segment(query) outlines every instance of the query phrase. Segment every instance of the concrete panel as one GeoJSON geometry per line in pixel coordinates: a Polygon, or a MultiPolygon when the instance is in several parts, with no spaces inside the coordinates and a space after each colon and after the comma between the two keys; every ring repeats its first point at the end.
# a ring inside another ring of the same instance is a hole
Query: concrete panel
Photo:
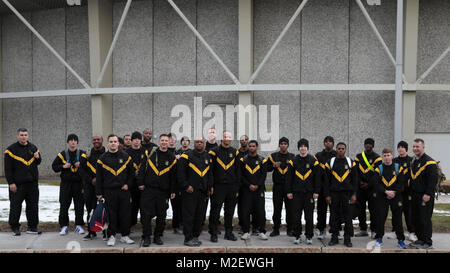
{"type": "MultiPolygon", "coordinates": [[[[153,1],[137,1],[132,3],[118,40],[113,56],[113,83],[114,87],[139,86],[153,86],[153,1]]],[[[126,94],[113,96],[113,131],[121,136],[131,133],[136,130],[141,131],[147,127],[152,127],[153,95],[149,94],[126,94]]],[[[115,3],[113,9],[114,30],[118,29],[117,28],[126,3],[115,3]]]]}
{"type": "MultiPolygon", "coordinates": [[[[74,69],[86,82],[90,82],[89,47],[88,18],[87,7],[74,7],[66,9],[66,60],[74,69]]],[[[82,149],[86,149],[90,145],[92,133],[91,118],[91,101],[90,96],[70,96],[66,98],[67,100],[67,125],[66,134],[75,133],[79,136],[79,145],[82,149]]],[[[68,71],[66,80],[68,89],[84,88],[75,77],[68,71]]]]}
{"type": "MultiPolygon", "coordinates": [[[[419,39],[418,62],[418,70],[419,76],[427,70],[432,64],[450,45],[450,2],[445,0],[433,0],[429,1],[420,1],[419,20],[419,39]]],[[[422,83],[445,84],[450,83],[450,79],[448,76],[450,72],[450,56],[447,56],[428,76],[422,83]]]]}
{"type": "MultiPolygon", "coordinates": [[[[359,7],[355,1],[350,1],[350,24],[349,73],[349,83],[395,83],[395,68],[381,44],[377,39],[359,7]]],[[[395,56],[396,18],[396,1],[392,0],[384,0],[381,5],[369,6],[363,1],[367,10],[385,41],[393,56],[395,56]]]]}
{"type": "Polygon", "coordinates": [[[348,91],[335,91],[331,92],[327,91],[301,91],[301,137],[308,139],[310,144],[310,152],[313,154],[323,149],[323,139],[330,134],[335,140],[335,144],[342,141],[348,144],[349,136],[349,95],[348,91]]]}
{"type": "MultiPolygon", "coordinates": [[[[196,85],[196,49],[197,45],[195,36],[192,32],[168,3],[163,0],[155,0],[154,5],[154,80],[153,84],[156,86],[175,85],[196,85]]],[[[178,6],[195,27],[196,25],[196,2],[187,0],[175,1],[178,6]]]]}
{"type": "MultiPolygon", "coordinates": [[[[279,105],[279,133],[277,138],[273,136],[275,140],[275,147],[270,151],[262,153],[264,156],[268,156],[272,152],[278,148],[278,140],[283,136],[287,137],[290,141],[289,151],[293,153],[298,153],[296,146],[296,142],[298,141],[301,134],[300,124],[301,110],[301,97],[298,91],[267,91],[263,92],[256,92],[254,95],[254,103],[258,108],[262,105],[268,105],[268,131],[270,131],[271,125],[270,119],[271,115],[270,108],[271,105],[279,105]]],[[[259,125],[258,127],[258,140],[261,141],[260,145],[268,142],[261,140],[261,134],[259,125]]],[[[260,115],[258,111],[258,121],[259,123],[260,115]]]]}
{"type": "MultiPolygon", "coordinates": [[[[133,1],[124,23],[113,54],[113,87],[120,87],[145,86],[152,86],[153,60],[152,54],[153,42],[152,38],[153,32],[153,5],[152,1],[133,1]]],[[[113,28],[115,33],[121,18],[126,3],[115,3],[113,9],[113,28]]]]}
{"type": "Polygon", "coordinates": [[[374,138],[375,142],[375,151],[380,154],[383,148],[394,148],[394,92],[390,91],[379,91],[375,92],[365,91],[350,91],[349,96],[349,154],[352,158],[357,154],[364,150],[364,140],[369,137],[374,138]]]}
{"type": "MultiPolygon", "coordinates": [[[[20,20],[14,15],[8,15],[3,17],[2,18],[2,91],[5,92],[32,91],[32,34],[20,20]]],[[[27,20],[31,19],[31,13],[24,13],[23,15],[27,20]]]]}
{"type": "MultiPolygon", "coordinates": [[[[300,4],[301,0],[272,1],[270,0],[259,0],[254,2],[254,69],[256,69],[294,13],[300,4]]],[[[300,83],[301,33],[301,14],[300,14],[263,68],[254,83],[300,83]]],[[[309,4],[304,8],[307,9],[309,4]]]]}
{"type": "MultiPolygon", "coordinates": [[[[2,84],[2,92],[7,92],[28,91],[32,90],[32,51],[31,34],[15,15],[9,15],[2,17],[2,84]]],[[[2,117],[3,121],[2,136],[2,151],[16,140],[16,132],[19,127],[24,127],[28,129],[31,136],[30,141],[33,141],[32,128],[32,99],[4,99],[2,102],[2,117]]],[[[22,15],[27,19],[32,18],[28,12],[22,15]]]]}
{"type": "MultiPolygon", "coordinates": [[[[142,132],[146,127],[152,127],[153,105],[153,96],[148,94],[122,94],[113,96],[113,132],[121,136],[131,133],[136,130],[142,132]]],[[[158,122],[162,122],[166,119],[159,119],[158,122]]]]}
{"type": "MultiPolygon", "coordinates": [[[[153,140],[156,144],[158,135],[165,133],[170,133],[173,123],[180,119],[182,115],[172,118],[171,115],[172,108],[178,105],[186,105],[189,109],[190,113],[186,113],[188,118],[191,123],[191,135],[188,135],[192,141],[194,133],[194,99],[195,93],[170,93],[165,94],[154,94],[154,98],[153,127],[152,125],[153,133],[153,140]]],[[[182,136],[177,136],[178,141],[182,136]]],[[[176,146],[179,147],[179,141],[176,146]]],[[[184,132],[188,131],[187,128],[184,132]]]]}
{"type": "Polygon", "coordinates": [[[310,1],[305,8],[302,15],[302,30],[301,83],[348,83],[348,57],[349,23],[348,19],[349,15],[349,1],[322,0],[322,1],[310,1]]]}
{"type": "Polygon", "coordinates": [[[416,91],[416,114],[415,118],[416,122],[416,132],[421,133],[446,133],[450,132],[450,121],[448,118],[448,114],[450,111],[450,93],[445,91],[416,91]]]}
{"type": "MultiPolygon", "coordinates": [[[[41,176],[55,175],[51,169],[51,163],[58,152],[65,147],[66,133],[66,120],[67,116],[66,107],[66,97],[49,97],[47,98],[33,98],[33,131],[34,141],[38,146],[39,144],[43,159],[40,171],[41,176]]],[[[33,90],[54,90],[66,88],[66,72],[64,67],[39,40],[33,36],[33,90]]],[[[40,33],[55,49],[65,59],[65,9],[55,9],[36,12],[32,14],[32,24],[40,33]]]]}
{"type": "MultiPolygon", "coordinates": [[[[199,0],[197,4],[197,24],[199,32],[236,77],[238,77],[238,0],[227,1],[217,0],[199,0]]],[[[197,48],[197,80],[198,84],[232,84],[234,83],[224,70],[201,42],[199,42],[197,48]]]]}

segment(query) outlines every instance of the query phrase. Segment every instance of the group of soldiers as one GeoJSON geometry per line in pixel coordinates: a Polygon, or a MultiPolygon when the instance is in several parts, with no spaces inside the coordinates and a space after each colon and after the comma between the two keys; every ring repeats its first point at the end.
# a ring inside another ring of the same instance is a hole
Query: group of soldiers
{"type": "MultiPolygon", "coordinates": [[[[131,227],[137,224],[139,210],[142,227],[142,246],[147,247],[152,243],[162,245],[169,200],[172,206],[172,226],[174,233],[179,233],[182,225],[185,246],[201,246],[199,237],[205,222],[208,203],[210,201],[209,230],[211,242],[218,242],[221,209],[224,208],[224,239],[236,242],[237,238],[233,232],[233,218],[236,206],[242,240],[249,240],[253,234],[266,241],[265,189],[267,173],[272,172],[273,190],[273,225],[270,237],[279,236],[283,203],[286,209],[287,235],[294,237],[294,244],[302,243],[302,213],[304,218],[306,244],[311,246],[314,233],[313,216],[315,204],[317,208],[317,239],[325,239],[328,207],[330,211],[329,223],[331,238],[329,245],[339,244],[341,227],[344,223],[344,246],[352,247],[351,236],[369,236],[366,215],[366,203],[369,209],[371,237],[381,246],[389,207],[392,212],[392,223],[400,248],[406,248],[402,220],[404,213],[412,248],[431,248],[432,226],[431,220],[434,204],[435,186],[437,182],[437,163],[425,153],[424,140],[416,139],[413,143],[414,158],[407,155],[408,144],[402,140],[397,146],[398,157],[393,158],[393,150],[384,148],[381,157],[373,151],[375,142],[371,137],[364,141],[364,151],[356,156],[353,160],[346,156],[347,145],[340,141],[334,150],[334,139],[328,135],[324,140],[324,149],[315,155],[309,154],[309,141],[303,138],[297,142],[298,155],[288,153],[289,139],[282,137],[279,141],[279,150],[266,158],[258,154],[258,142],[242,135],[239,149],[231,147],[232,135],[228,130],[223,132],[220,144],[216,142],[216,129],[210,128],[207,141],[201,137],[195,138],[192,150],[189,138],[183,137],[180,142],[181,147],[176,150],[176,138],[170,134],[160,134],[157,144],[151,142],[153,133],[148,129],[122,137],[112,134],[107,137],[107,150],[103,145],[103,138],[97,135],[92,138],[92,150],[88,153],[79,149],[77,134],[68,135],[66,149],[58,153],[52,164],[52,169],[61,176],[59,200],[60,204],[59,221],[62,236],[68,233],[69,220],[68,211],[73,199],[75,211],[75,233],[84,234],[84,205],[87,211],[87,220],[100,200],[104,200],[109,217],[109,226],[103,237],[108,246],[115,246],[117,233],[121,234],[120,242],[131,244],[135,242],[129,237],[131,227]],[[355,235],[352,220],[358,217],[360,231],[355,235]],[[156,216],[156,224],[152,232],[152,220],[156,216]]],[[[5,153],[5,175],[9,185],[10,203],[9,223],[15,236],[20,235],[20,218],[22,203],[26,201],[27,233],[40,234],[38,227],[38,166],[41,162],[41,156],[37,147],[28,141],[28,131],[22,128],[17,131],[17,142],[8,147],[5,153]]],[[[89,229],[84,240],[91,240],[98,235],[89,229]]]]}

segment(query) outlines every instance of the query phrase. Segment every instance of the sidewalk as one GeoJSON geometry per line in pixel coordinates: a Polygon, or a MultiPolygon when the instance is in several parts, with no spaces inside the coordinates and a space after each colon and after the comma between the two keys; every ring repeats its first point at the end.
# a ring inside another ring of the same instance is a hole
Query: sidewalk
{"type": "MultiPolygon", "coordinates": [[[[331,236],[329,234],[323,242],[313,237],[313,245],[308,246],[303,242],[299,245],[293,245],[293,237],[287,237],[284,233],[277,237],[270,237],[266,242],[253,235],[249,241],[238,240],[234,242],[223,240],[223,231],[219,238],[219,243],[213,243],[209,241],[209,234],[204,231],[200,237],[202,243],[201,247],[190,248],[183,245],[184,235],[177,234],[173,234],[171,230],[166,230],[163,237],[164,245],[160,246],[153,244],[147,248],[139,248],[141,232],[132,233],[130,237],[137,242],[135,244],[127,245],[119,242],[120,235],[116,237],[116,243],[115,247],[110,247],[106,246],[106,242],[101,239],[101,233],[95,240],[87,241],[82,241],[83,235],[77,235],[72,232],[65,236],[61,236],[56,232],[50,232],[39,235],[30,235],[23,232],[21,236],[15,237],[10,233],[4,232],[0,233],[0,253],[52,253],[71,252],[94,253],[362,253],[375,252],[372,248],[368,249],[367,244],[372,241],[368,237],[358,238],[352,237],[353,248],[348,248],[343,245],[341,240],[339,245],[331,247],[327,246],[331,236]]],[[[412,249],[402,250],[396,247],[396,242],[395,235],[391,233],[387,233],[384,238],[384,242],[380,252],[433,253],[441,252],[450,253],[450,234],[439,233],[433,234],[434,248],[430,250],[420,250],[412,249]]]]}

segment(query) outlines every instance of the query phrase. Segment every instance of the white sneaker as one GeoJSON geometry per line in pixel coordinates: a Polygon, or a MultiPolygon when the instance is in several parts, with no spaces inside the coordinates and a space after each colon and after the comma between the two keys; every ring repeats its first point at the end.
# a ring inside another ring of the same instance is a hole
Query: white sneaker
{"type": "Polygon", "coordinates": [[[296,238],[293,243],[296,245],[299,245],[301,242],[301,238],[299,237],[300,238],[296,238]]]}
{"type": "Polygon", "coordinates": [[[258,237],[262,240],[268,240],[268,238],[265,233],[262,233],[262,232],[258,234],[258,237]]]}
{"type": "Polygon", "coordinates": [[[68,227],[67,226],[63,226],[61,229],[60,233],[58,233],[62,236],[64,236],[68,234],[68,227]]]}
{"type": "Polygon", "coordinates": [[[244,233],[241,237],[242,240],[246,240],[250,239],[250,234],[248,233],[244,233]]]}
{"type": "Polygon", "coordinates": [[[114,246],[115,244],[115,238],[112,234],[107,242],[107,246],[114,246]]]}
{"type": "Polygon", "coordinates": [[[415,233],[410,233],[408,237],[408,240],[412,242],[414,242],[418,240],[417,235],[416,237],[415,233]]]}
{"type": "Polygon", "coordinates": [[[338,238],[338,240],[343,240],[344,239],[343,235],[340,234],[342,233],[339,233],[338,238]]]}
{"type": "Polygon", "coordinates": [[[306,239],[306,244],[308,245],[312,245],[312,239],[306,239]]]}
{"type": "Polygon", "coordinates": [[[120,240],[120,242],[128,244],[134,244],[135,242],[127,236],[123,236],[120,240]]]}
{"type": "Polygon", "coordinates": [[[77,225],[74,231],[75,233],[80,234],[80,235],[85,233],[84,229],[80,226],[78,225],[77,225]]]}

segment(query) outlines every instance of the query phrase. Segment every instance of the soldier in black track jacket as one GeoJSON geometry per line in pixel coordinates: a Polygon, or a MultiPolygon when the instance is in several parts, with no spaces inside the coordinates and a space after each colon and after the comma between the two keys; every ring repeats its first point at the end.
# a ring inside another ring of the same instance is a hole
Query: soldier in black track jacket
{"type": "Polygon", "coordinates": [[[137,222],[137,218],[141,204],[140,197],[141,199],[141,192],[138,188],[137,180],[140,167],[144,164],[145,160],[145,154],[146,150],[141,144],[142,137],[141,133],[137,132],[133,132],[131,136],[131,147],[126,150],[126,152],[132,159],[132,165],[135,172],[135,176],[132,182],[129,186],[129,189],[131,197],[131,218],[130,223],[132,228],[137,222]]]}
{"type": "Polygon", "coordinates": [[[268,157],[267,172],[273,172],[272,178],[273,182],[273,214],[272,218],[273,222],[273,230],[270,235],[272,237],[278,236],[281,223],[281,215],[283,204],[284,203],[286,211],[286,216],[287,232],[289,236],[293,231],[293,220],[292,201],[287,198],[286,186],[287,180],[287,173],[289,162],[294,158],[294,154],[288,152],[289,141],[286,137],[282,137],[279,142],[280,151],[273,153],[268,157]]]}
{"type": "Polygon", "coordinates": [[[65,235],[68,233],[69,217],[68,212],[73,199],[75,211],[75,232],[79,234],[84,234],[84,231],[82,227],[85,223],[83,218],[84,214],[84,210],[83,181],[89,180],[86,172],[87,156],[85,152],[77,148],[78,140],[78,136],[74,134],[69,134],[67,140],[68,148],[58,153],[52,164],[52,168],[54,172],[59,173],[61,178],[59,200],[60,204],[59,223],[61,230],[60,235],[65,235]]]}
{"type": "Polygon", "coordinates": [[[322,170],[321,179],[321,184],[322,184],[321,188],[317,202],[317,222],[316,227],[319,231],[318,239],[323,239],[325,235],[325,231],[327,220],[327,215],[328,205],[326,201],[323,188],[323,184],[325,180],[325,175],[326,171],[325,168],[325,164],[330,160],[337,155],[335,150],[333,149],[334,145],[334,138],[330,136],[324,137],[324,149],[320,152],[316,153],[315,157],[316,157],[322,170]]]}
{"type": "Polygon", "coordinates": [[[202,138],[196,138],[194,141],[194,150],[188,151],[181,155],[177,167],[177,182],[182,191],[183,232],[185,237],[184,244],[188,246],[200,246],[201,242],[197,239],[200,233],[209,195],[213,194],[212,190],[213,186],[213,174],[210,168],[212,161],[209,155],[205,150],[205,140],[202,138]]]}
{"type": "Polygon", "coordinates": [[[412,247],[427,249],[432,247],[432,217],[434,206],[435,190],[438,179],[437,166],[437,162],[425,153],[425,144],[423,139],[416,139],[413,143],[413,151],[415,155],[411,163],[410,172],[410,185],[412,193],[412,211],[414,227],[416,228],[417,241],[412,243],[412,247]]]}
{"type": "Polygon", "coordinates": [[[131,157],[123,151],[118,151],[119,141],[117,135],[110,135],[108,138],[108,147],[109,151],[101,155],[97,163],[96,188],[96,194],[98,199],[105,198],[105,205],[109,214],[109,225],[108,232],[110,236],[107,245],[110,246],[115,246],[115,236],[119,231],[122,235],[121,241],[129,244],[134,243],[128,236],[130,233],[130,215],[131,207],[129,186],[134,178],[135,172],[132,163],[131,157]]]}
{"type": "Polygon", "coordinates": [[[237,239],[233,233],[233,229],[232,222],[240,186],[240,173],[238,153],[239,153],[235,148],[231,147],[232,136],[230,132],[224,131],[221,145],[209,151],[212,161],[212,168],[214,180],[213,188],[214,192],[211,198],[211,207],[209,219],[209,230],[212,242],[217,242],[217,227],[219,220],[221,207],[224,206],[225,215],[225,234],[224,238],[228,240],[236,241],[237,239]]]}
{"type": "Polygon", "coordinates": [[[168,150],[169,136],[163,133],[159,138],[159,148],[153,151],[146,151],[145,161],[142,162],[139,172],[139,177],[137,181],[138,187],[142,191],[141,200],[141,217],[143,225],[143,237],[144,239],[143,246],[148,247],[151,242],[151,232],[152,234],[151,224],[152,218],[156,216],[156,225],[154,233],[154,243],[161,245],[163,244],[161,237],[163,235],[169,198],[173,199],[175,196],[175,186],[174,182],[176,178],[176,165],[177,161],[174,154],[168,150]]]}
{"type": "Polygon", "coordinates": [[[250,215],[252,211],[255,213],[251,216],[255,218],[256,225],[259,231],[259,237],[263,240],[267,240],[265,225],[266,220],[265,209],[265,182],[267,174],[267,159],[265,159],[261,156],[257,154],[258,146],[258,142],[254,140],[249,141],[249,154],[242,158],[241,159],[241,165],[242,203],[242,220],[241,218],[243,233],[240,239],[247,240],[250,238],[250,215]]]}
{"type": "Polygon", "coordinates": [[[305,215],[305,228],[306,244],[312,244],[313,230],[313,225],[314,199],[317,199],[321,186],[321,172],[319,164],[316,158],[309,154],[308,155],[309,143],[307,139],[299,139],[298,144],[299,154],[294,159],[289,162],[291,166],[288,170],[287,180],[285,185],[288,198],[292,200],[294,227],[294,234],[296,238],[293,244],[299,244],[302,231],[302,225],[301,220],[303,211],[305,215]]]}
{"type": "Polygon", "coordinates": [[[366,202],[369,209],[371,236],[374,239],[376,227],[375,198],[374,194],[375,190],[371,182],[371,178],[375,173],[375,168],[381,164],[382,160],[380,156],[377,153],[373,152],[374,144],[374,140],[371,138],[366,138],[364,142],[365,151],[356,155],[354,160],[357,166],[359,177],[357,198],[359,209],[359,214],[358,218],[359,222],[360,232],[355,235],[357,237],[368,236],[366,219],[367,221],[366,212],[366,202]]]}
{"type": "MultiPolygon", "coordinates": [[[[103,147],[103,139],[101,135],[97,135],[92,137],[92,143],[93,147],[90,152],[87,156],[86,169],[86,179],[84,182],[84,191],[85,205],[87,212],[87,222],[89,221],[91,214],[96,207],[97,203],[97,200],[95,192],[96,178],[97,161],[102,154],[105,153],[105,147],[103,147]]],[[[96,233],[88,229],[88,234],[84,238],[84,240],[88,240],[92,239],[96,237],[96,233]]]]}
{"type": "Polygon", "coordinates": [[[13,235],[20,236],[20,224],[19,222],[22,209],[22,204],[25,199],[26,205],[26,215],[28,223],[28,229],[27,233],[34,234],[38,234],[42,233],[37,228],[39,220],[38,215],[38,204],[39,196],[38,181],[39,175],[38,170],[38,166],[41,162],[41,156],[37,147],[28,141],[28,131],[24,127],[17,130],[17,142],[11,145],[5,150],[4,161],[4,167],[5,175],[9,188],[10,209],[9,220],[9,224],[13,231],[13,235]]]}
{"type": "Polygon", "coordinates": [[[382,153],[383,164],[381,164],[375,169],[376,175],[371,177],[375,190],[376,197],[375,198],[375,211],[377,220],[376,241],[377,245],[381,245],[384,234],[384,227],[389,209],[390,208],[392,212],[392,224],[398,240],[398,246],[401,248],[406,248],[404,242],[405,238],[402,223],[402,212],[403,202],[401,193],[405,180],[404,168],[397,163],[393,163],[393,157],[392,150],[385,148],[382,153]]]}
{"type": "Polygon", "coordinates": [[[323,187],[327,202],[330,206],[331,209],[330,222],[332,237],[329,243],[330,246],[338,244],[338,237],[341,223],[341,219],[345,223],[344,232],[344,244],[348,247],[352,247],[351,236],[353,236],[352,213],[350,204],[354,204],[356,201],[356,194],[358,186],[358,174],[356,164],[350,158],[345,156],[346,150],[346,143],[339,142],[336,147],[337,157],[333,157],[330,161],[325,164],[326,170],[326,180],[323,187]]]}
{"type": "Polygon", "coordinates": [[[412,220],[412,196],[410,184],[409,174],[409,170],[412,159],[412,157],[408,156],[408,143],[404,141],[400,141],[397,146],[398,157],[394,158],[393,162],[399,164],[403,169],[403,173],[407,177],[404,184],[403,183],[403,188],[401,192],[403,201],[403,209],[402,211],[404,215],[405,219],[406,226],[409,233],[409,240],[413,241],[413,242],[417,240],[417,238],[414,233],[415,233],[415,229],[412,220]]]}

